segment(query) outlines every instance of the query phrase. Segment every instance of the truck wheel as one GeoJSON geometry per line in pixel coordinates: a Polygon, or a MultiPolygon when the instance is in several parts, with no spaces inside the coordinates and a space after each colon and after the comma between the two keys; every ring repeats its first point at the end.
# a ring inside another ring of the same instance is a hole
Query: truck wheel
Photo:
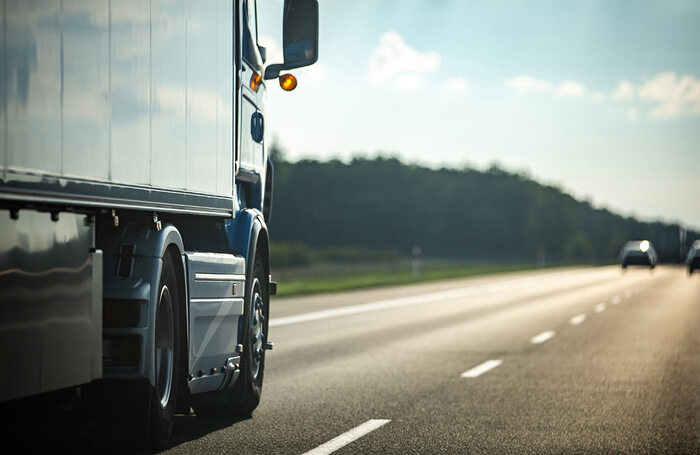
{"type": "Polygon", "coordinates": [[[256,254],[252,276],[246,288],[246,293],[243,330],[242,336],[243,350],[241,354],[240,372],[235,385],[220,392],[210,393],[192,397],[193,408],[198,415],[205,416],[230,417],[249,417],[260,402],[264,373],[266,336],[268,327],[269,303],[269,291],[262,259],[256,254]]]}
{"type": "Polygon", "coordinates": [[[149,440],[155,447],[162,447],[166,446],[171,436],[178,392],[178,373],[180,369],[180,359],[179,306],[180,298],[174,264],[170,254],[164,256],[159,286],[159,298],[156,309],[154,350],[153,357],[155,373],[155,387],[150,387],[149,404],[151,418],[149,440]]]}

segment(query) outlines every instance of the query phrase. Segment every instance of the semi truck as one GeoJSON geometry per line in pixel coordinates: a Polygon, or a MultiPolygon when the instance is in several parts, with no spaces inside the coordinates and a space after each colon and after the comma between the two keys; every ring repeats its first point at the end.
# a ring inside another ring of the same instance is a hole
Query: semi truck
{"type": "Polygon", "coordinates": [[[268,222],[271,214],[273,167],[266,153],[265,102],[267,81],[278,79],[283,89],[294,89],[297,80],[287,71],[315,63],[318,57],[318,0],[284,0],[282,7],[282,62],[266,62],[266,49],[258,43],[257,0],[0,0],[0,41],[0,404],[7,405],[67,391],[85,407],[124,417],[125,425],[155,446],[166,446],[171,436],[175,412],[193,410],[200,415],[249,416],[260,402],[266,351],[272,348],[268,335],[270,297],[277,289],[270,277],[268,222]]]}

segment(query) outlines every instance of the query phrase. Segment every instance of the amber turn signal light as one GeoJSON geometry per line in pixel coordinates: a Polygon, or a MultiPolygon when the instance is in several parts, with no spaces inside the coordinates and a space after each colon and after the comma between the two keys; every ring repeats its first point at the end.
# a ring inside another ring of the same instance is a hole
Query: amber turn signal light
{"type": "Polygon", "coordinates": [[[297,85],[297,81],[296,77],[291,74],[285,74],[279,77],[279,82],[282,89],[286,91],[291,91],[295,89],[297,85]]]}
{"type": "Polygon", "coordinates": [[[257,92],[262,82],[262,78],[260,74],[256,72],[254,72],[251,76],[249,87],[255,92],[257,92]]]}

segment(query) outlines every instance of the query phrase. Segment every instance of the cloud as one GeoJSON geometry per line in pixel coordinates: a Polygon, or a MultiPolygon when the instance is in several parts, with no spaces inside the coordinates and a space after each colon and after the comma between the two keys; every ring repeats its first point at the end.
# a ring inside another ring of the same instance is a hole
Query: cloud
{"type": "Polygon", "coordinates": [[[549,93],[561,98],[574,98],[578,99],[583,98],[586,92],[585,86],[578,82],[571,80],[566,80],[558,84],[542,79],[538,79],[528,75],[520,75],[509,79],[505,81],[505,86],[518,94],[524,94],[530,92],[549,93]]]}
{"type": "Polygon", "coordinates": [[[555,94],[560,97],[573,98],[582,98],[585,93],[585,87],[581,84],[577,82],[568,80],[563,82],[556,86],[555,90],[555,94]]]}
{"type": "Polygon", "coordinates": [[[466,79],[459,77],[451,77],[445,84],[445,89],[447,93],[454,95],[464,95],[470,90],[470,86],[466,79]]]}
{"type": "Polygon", "coordinates": [[[508,88],[518,93],[523,93],[535,91],[536,92],[549,92],[552,88],[552,84],[548,81],[537,79],[531,76],[525,75],[520,75],[507,80],[505,84],[508,88]]]}
{"type": "Polygon", "coordinates": [[[656,103],[656,107],[652,108],[651,115],[654,117],[672,117],[684,115],[696,115],[700,114],[700,80],[692,76],[688,75],[680,77],[673,72],[665,72],[657,75],[640,86],[637,93],[640,99],[652,103],[656,103]]]}
{"type": "Polygon", "coordinates": [[[380,38],[380,44],[372,51],[366,73],[367,81],[373,86],[378,87],[391,84],[400,90],[417,90],[425,84],[425,76],[438,70],[441,62],[441,56],[434,52],[422,53],[408,46],[397,32],[386,32],[380,38]]]}
{"type": "Polygon", "coordinates": [[[422,75],[412,74],[406,74],[397,76],[396,81],[396,88],[403,91],[413,91],[421,88],[425,84],[425,80],[422,75]]]}
{"type": "Polygon", "coordinates": [[[504,84],[507,88],[520,95],[530,93],[548,94],[561,98],[579,99],[599,103],[614,101],[619,102],[624,101],[629,108],[625,110],[614,110],[621,113],[629,120],[635,120],[649,115],[659,118],[689,115],[700,115],[700,79],[690,75],[680,76],[670,70],[656,75],[642,84],[636,84],[625,79],[621,79],[613,91],[606,93],[594,91],[588,91],[582,83],[571,80],[567,80],[557,83],[527,75],[520,75],[506,80],[504,84]],[[648,103],[646,107],[640,101],[648,103]]]}
{"type": "Polygon", "coordinates": [[[612,96],[617,99],[628,99],[634,97],[635,93],[635,89],[634,85],[630,82],[626,80],[621,80],[618,84],[612,96]]]}

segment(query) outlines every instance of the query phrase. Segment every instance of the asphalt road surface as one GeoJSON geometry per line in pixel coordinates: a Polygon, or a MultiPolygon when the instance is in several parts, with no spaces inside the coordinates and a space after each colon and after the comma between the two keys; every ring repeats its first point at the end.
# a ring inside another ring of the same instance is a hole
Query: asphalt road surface
{"type": "MultiPolygon", "coordinates": [[[[176,416],[173,444],[166,453],[308,454],[597,453],[641,453],[700,454],[700,272],[689,278],[681,267],[660,267],[655,271],[607,267],[548,270],[289,299],[273,299],[270,338],[276,347],[267,354],[263,398],[252,419],[201,418],[193,414],[176,416]]],[[[123,453],[139,449],[122,442],[118,427],[92,426],[29,411],[31,437],[15,436],[35,449],[43,444],[54,451],[123,453]]],[[[1,424],[3,441],[16,432],[1,424]]]]}
{"type": "Polygon", "coordinates": [[[689,278],[682,268],[660,267],[654,272],[636,268],[623,273],[616,267],[541,271],[273,301],[270,340],[275,342],[274,351],[268,352],[262,402],[250,420],[206,419],[191,415],[177,416],[172,453],[312,454],[340,453],[700,453],[700,273],[689,278]]]}

